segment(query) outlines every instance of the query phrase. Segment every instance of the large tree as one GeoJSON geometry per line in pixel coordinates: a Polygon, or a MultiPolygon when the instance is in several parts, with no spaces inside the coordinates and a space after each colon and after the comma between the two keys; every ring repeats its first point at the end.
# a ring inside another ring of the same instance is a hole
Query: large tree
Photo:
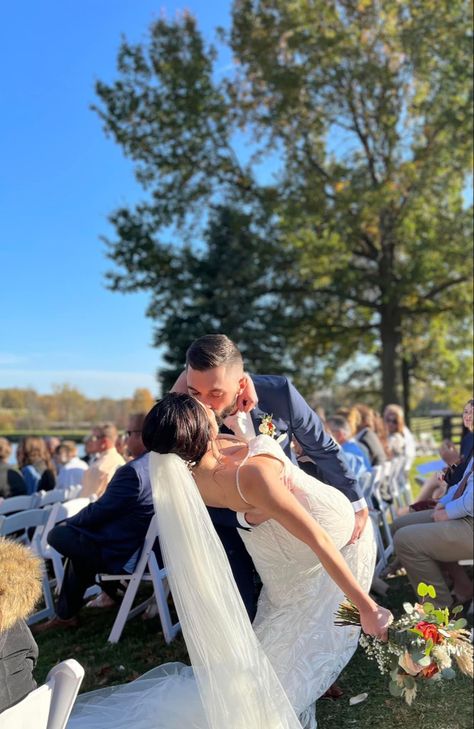
{"type": "Polygon", "coordinates": [[[118,237],[110,243],[110,256],[120,268],[111,274],[110,286],[117,290],[149,289],[154,293],[149,313],[157,323],[157,342],[180,351],[193,335],[220,327],[249,349],[250,365],[261,366],[261,345],[253,358],[250,345],[260,338],[263,321],[271,353],[284,342],[284,366],[334,373],[341,363],[355,358],[356,366],[380,371],[382,401],[399,401],[415,377],[426,378],[435,366],[439,378],[451,376],[454,369],[441,366],[453,353],[441,345],[446,335],[460,353],[470,347],[466,326],[470,298],[470,249],[472,217],[463,200],[471,153],[471,59],[470,4],[464,0],[380,1],[236,0],[228,40],[236,61],[226,78],[212,74],[217,52],[206,46],[191,15],[171,22],[161,19],[152,25],[148,45],[121,44],[118,81],[110,85],[98,83],[99,111],[106,129],[136,163],[136,174],[149,196],[133,210],[123,208],[111,215],[118,237]],[[234,271],[245,258],[245,234],[252,250],[253,286],[236,328],[231,309],[240,301],[230,279],[218,269],[234,271]],[[233,216],[233,246],[221,246],[218,260],[211,247],[230,230],[221,213],[233,216]],[[267,246],[271,254],[266,266],[257,254],[267,246]],[[202,295],[212,277],[216,283],[213,296],[202,295]],[[239,214],[242,218],[243,238],[238,237],[239,214]],[[202,252],[202,228],[209,231],[202,252]],[[170,315],[174,290],[176,306],[170,315]]]}

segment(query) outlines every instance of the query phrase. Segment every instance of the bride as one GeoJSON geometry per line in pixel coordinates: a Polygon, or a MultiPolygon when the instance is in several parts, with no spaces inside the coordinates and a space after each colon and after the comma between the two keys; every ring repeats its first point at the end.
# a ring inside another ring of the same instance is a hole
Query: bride
{"type": "Polygon", "coordinates": [[[359,630],[334,626],[334,613],[346,594],[360,610],[362,630],[385,640],[391,614],[368,596],[375,559],[375,548],[370,523],[357,543],[349,544],[354,525],[354,510],[344,494],[304,473],[287,458],[276,441],[262,434],[245,443],[219,433],[213,412],[189,395],[170,393],[155,405],[144,420],[143,440],[150,453],[150,471],[162,550],[168,570],[172,593],[193,668],[171,663],[157,668],[135,682],[80,696],[68,725],[72,729],[100,729],[130,726],[139,729],[315,729],[315,702],[335,679],[357,648],[359,630]],[[255,620],[251,627],[222,547],[204,505],[248,512],[255,508],[269,518],[258,527],[240,533],[260,575],[263,584],[255,620]]]}

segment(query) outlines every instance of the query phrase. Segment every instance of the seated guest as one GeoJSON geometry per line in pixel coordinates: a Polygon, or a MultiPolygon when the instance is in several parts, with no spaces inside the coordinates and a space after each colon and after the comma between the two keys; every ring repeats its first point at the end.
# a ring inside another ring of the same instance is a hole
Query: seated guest
{"type": "Polygon", "coordinates": [[[474,400],[470,399],[465,405],[463,411],[463,424],[465,432],[462,438],[459,450],[449,441],[443,441],[439,449],[440,455],[447,465],[443,470],[428,477],[423,484],[417,499],[415,503],[431,499],[437,500],[443,496],[448,488],[459,480],[464,470],[466,461],[472,456],[474,440],[473,433],[471,427],[473,416],[473,410],[474,400]]]}
{"type": "MultiPolygon", "coordinates": [[[[74,516],[52,529],[48,536],[48,542],[61,554],[67,557],[64,577],[57,604],[55,617],[35,627],[33,632],[38,633],[54,628],[72,628],[78,624],[77,615],[82,606],[84,593],[95,582],[96,574],[101,572],[113,574],[132,573],[134,569],[154,511],[148,463],[149,455],[144,449],[141,437],[135,428],[130,428],[129,445],[131,452],[137,453],[141,443],[142,454],[116,471],[103,495],[74,516]]],[[[117,596],[115,584],[106,581],[101,587],[114,602],[117,596]]],[[[155,548],[160,565],[162,564],[158,542],[155,548]]]]}
{"type": "MultiPolygon", "coordinates": [[[[38,649],[25,620],[33,610],[41,595],[41,562],[28,547],[16,542],[0,538],[0,713],[18,702],[38,686],[32,676],[38,655],[38,649]]],[[[0,715],[0,727],[2,722],[0,715]]]]}
{"type": "Polygon", "coordinates": [[[94,461],[98,458],[98,444],[97,437],[92,433],[84,438],[84,447],[85,453],[82,459],[86,464],[90,467],[94,461]]]}
{"type": "Polygon", "coordinates": [[[346,418],[340,415],[333,415],[327,418],[326,427],[336,441],[341,447],[346,461],[351,470],[358,478],[371,471],[372,467],[366,452],[360,446],[351,436],[351,429],[346,418]]]}
{"type": "Polygon", "coordinates": [[[117,437],[115,444],[118,453],[124,458],[125,462],[131,460],[127,447],[126,440],[127,442],[127,437],[126,433],[120,433],[117,437]]]}
{"type": "Polygon", "coordinates": [[[97,440],[97,447],[98,457],[83,475],[83,488],[81,492],[81,496],[88,497],[95,495],[99,498],[105,491],[108,484],[118,468],[126,463],[123,458],[116,450],[115,445],[117,434],[117,428],[111,423],[106,423],[103,426],[96,428],[94,433],[97,440]]]}
{"type": "MultiPolygon", "coordinates": [[[[146,413],[137,413],[129,416],[125,436],[124,446],[130,455],[129,461],[133,459],[140,458],[146,451],[142,438],[142,430],[146,413]]],[[[116,604],[116,600],[103,591],[99,595],[87,603],[85,607],[94,608],[102,608],[111,607],[116,604]]]]}
{"type": "Polygon", "coordinates": [[[26,483],[22,475],[18,470],[8,463],[10,457],[12,452],[12,447],[10,443],[6,438],[0,437],[0,498],[8,498],[12,496],[25,495],[27,491],[26,483]]]}
{"type": "Polygon", "coordinates": [[[458,482],[453,485],[433,509],[415,511],[396,519],[392,525],[395,552],[405,569],[415,591],[420,581],[434,586],[437,596],[433,601],[439,608],[451,607],[453,600],[442,570],[443,563],[449,563],[472,559],[474,555],[473,541],[473,456],[465,465],[464,472],[458,482]]]}
{"type": "Polygon", "coordinates": [[[84,473],[88,469],[88,465],[78,457],[76,444],[70,440],[65,440],[57,447],[57,457],[60,467],[57,479],[56,487],[63,489],[78,485],[82,485],[84,473]]]}
{"type": "Polygon", "coordinates": [[[57,450],[61,443],[61,439],[56,436],[48,436],[43,439],[55,469],[56,473],[58,472],[61,464],[60,463],[57,454],[57,450]]]}
{"type": "Polygon", "coordinates": [[[401,456],[405,457],[406,461],[406,470],[409,470],[413,462],[416,452],[415,442],[413,436],[405,424],[403,408],[396,404],[389,404],[384,410],[383,419],[388,431],[388,438],[389,446],[394,457],[401,456]]]}
{"type": "Polygon", "coordinates": [[[32,494],[42,490],[50,490],[54,489],[56,481],[56,473],[49,452],[43,439],[38,437],[28,436],[21,439],[18,445],[17,452],[17,460],[23,476],[25,480],[27,489],[27,494],[32,494]]]}
{"type": "Polygon", "coordinates": [[[372,466],[382,465],[386,460],[386,454],[382,442],[374,430],[375,424],[375,419],[374,411],[366,405],[359,403],[354,405],[354,409],[359,416],[355,424],[356,430],[355,439],[368,450],[369,459],[372,466]]]}

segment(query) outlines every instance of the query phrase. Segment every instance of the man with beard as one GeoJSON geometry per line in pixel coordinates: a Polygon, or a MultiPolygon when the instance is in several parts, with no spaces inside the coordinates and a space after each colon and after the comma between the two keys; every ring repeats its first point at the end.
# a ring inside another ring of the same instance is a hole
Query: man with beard
{"type": "MultiPolygon", "coordinates": [[[[355,527],[351,541],[356,541],[364,529],[369,513],[355,478],[347,468],[338,445],[324,430],[321,420],[286,377],[270,375],[249,375],[245,373],[242,355],[234,343],[224,334],[203,336],[192,343],[187,352],[185,373],[181,375],[173,389],[180,392],[187,391],[212,410],[223,423],[223,431],[231,432],[244,441],[262,432],[277,437],[287,456],[297,463],[291,444],[293,437],[298,441],[304,453],[316,463],[317,477],[343,492],[352,503],[355,513],[355,527]]],[[[265,515],[249,512],[237,515],[231,510],[210,508],[211,517],[226,551],[236,582],[249,615],[252,620],[256,609],[255,568],[238,534],[238,528],[249,528],[263,522],[265,515]]]]}

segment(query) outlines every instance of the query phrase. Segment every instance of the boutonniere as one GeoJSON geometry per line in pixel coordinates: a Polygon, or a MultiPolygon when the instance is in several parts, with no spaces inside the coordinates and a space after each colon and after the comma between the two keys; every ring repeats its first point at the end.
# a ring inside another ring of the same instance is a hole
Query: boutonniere
{"type": "Polygon", "coordinates": [[[261,423],[258,429],[261,434],[267,435],[273,438],[276,434],[276,427],[272,421],[273,414],[265,414],[262,416],[261,423]]]}

